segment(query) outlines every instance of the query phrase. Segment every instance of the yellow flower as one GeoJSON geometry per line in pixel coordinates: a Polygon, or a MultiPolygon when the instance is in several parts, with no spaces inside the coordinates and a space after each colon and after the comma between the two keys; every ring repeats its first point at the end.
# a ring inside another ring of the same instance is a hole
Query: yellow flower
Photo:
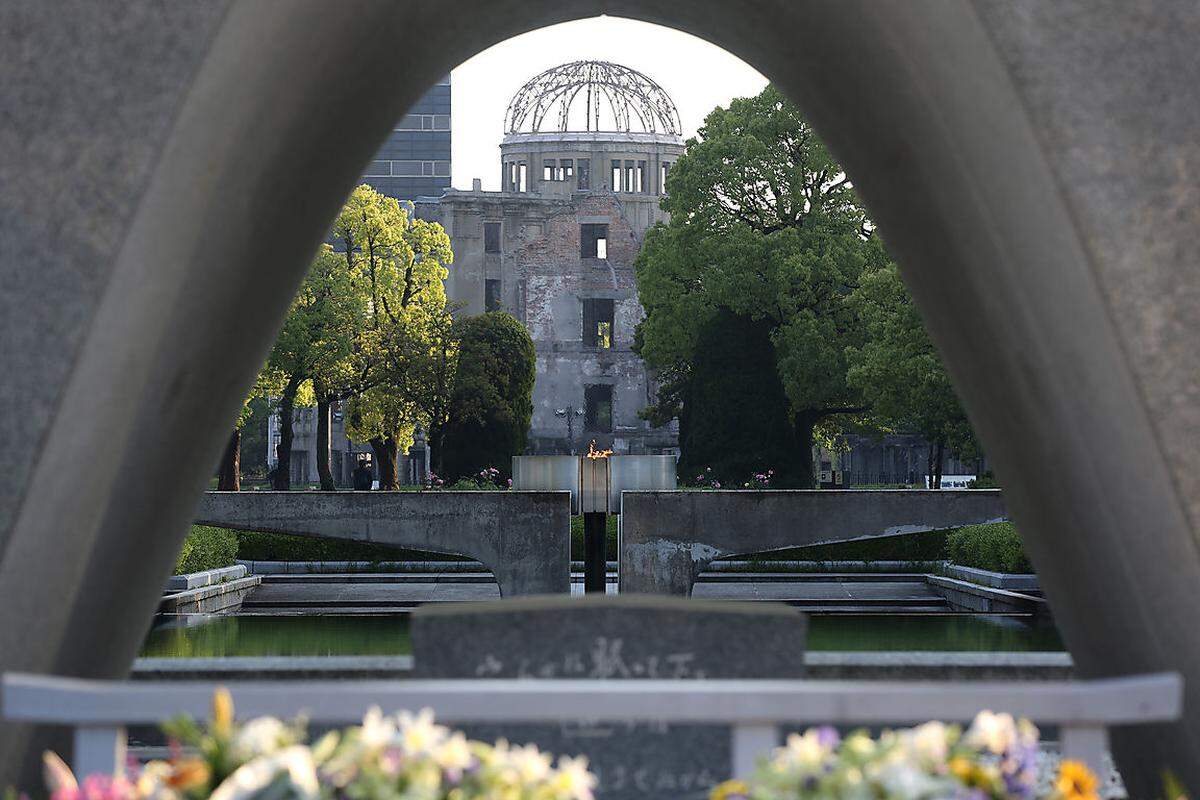
{"type": "Polygon", "coordinates": [[[231,731],[234,716],[234,709],[231,695],[225,687],[220,686],[214,691],[213,706],[212,729],[215,734],[226,735],[231,731]]]}
{"type": "Polygon", "coordinates": [[[172,789],[184,791],[195,787],[207,785],[210,778],[210,771],[208,765],[201,758],[189,758],[171,764],[171,771],[165,781],[166,785],[172,789]]]}
{"type": "Polygon", "coordinates": [[[947,766],[950,773],[969,788],[979,788],[987,790],[993,787],[996,782],[996,777],[993,772],[986,767],[961,756],[956,756],[950,760],[947,766]]]}
{"type": "Polygon", "coordinates": [[[1058,793],[1066,800],[1099,800],[1098,789],[1098,779],[1084,763],[1072,760],[1064,760],[1060,766],[1059,773],[1054,785],[1058,793]]]}
{"type": "Polygon", "coordinates": [[[710,793],[710,800],[730,800],[733,798],[749,796],[749,788],[747,784],[738,780],[729,780],[715,786],[710,793]]]}

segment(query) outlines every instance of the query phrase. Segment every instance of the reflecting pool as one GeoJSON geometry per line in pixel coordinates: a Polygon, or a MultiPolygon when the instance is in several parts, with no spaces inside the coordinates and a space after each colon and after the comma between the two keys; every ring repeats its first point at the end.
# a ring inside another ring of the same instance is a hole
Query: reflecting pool
{"type": "MultiPolygon", "coordinates": [[[[167,620],[150,631],[139,654],[144,657],[311,656],[362,655],[405,655],[411,653],[408,614],[389,615],[338,615],[304,616],[240,615],[203,617],[185,616],[167,620]]],[[[1063,643],[1054,627],[1030,625],[1025,618],[996,615],[921,615],[885,614],[877,615],[814,615],[809,617],[808,650],[821,651],[1063,651],[1063,643]]]]}

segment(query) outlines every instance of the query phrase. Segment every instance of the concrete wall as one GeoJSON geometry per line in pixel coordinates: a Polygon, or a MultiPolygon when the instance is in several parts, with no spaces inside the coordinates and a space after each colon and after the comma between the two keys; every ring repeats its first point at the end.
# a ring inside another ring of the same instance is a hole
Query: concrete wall
{"type": "Polygon", "coordinates": [[[774,491],[623,492],[619,544],[619,583],[621,591],[690,595],[696,578],[713,560],[724,556],[759,553],[808,545],[894,535],[996,521],[1008,518],[1000,491],[872,491],[786,490],[774,491]]]}
{"type": "Polygon", "coordinates": [[[196,523],[240,529],[337,538],[418,550],[466,556],[482,562],[496,577],[502,595],[569,593],[570,569],[570,494],[565,492],[206,492],[196,512],[196,523]]]}
{"type": "MultiPolygon", "coordinates": [[[[0,490],[0,667],[102,678],[126,673],[189,522],[247,388],[329,222],[398,117],[451,67],[498,41],[538,26],[604,13],[664,23],[701,36],[746,58],[800,105],[846,167],[899,264],[995,468],[1079,672],[1084,678],[1176,669],[1187,678],[1184,720],[1113,735],[1118,764],[1134,795],[1157,792],[1159,769],[1171,766],[1188,786],[1200,784],[1200,447],[1200,272],[1193,263],[1200,246],[1200,58],[1200,7],[1190,0],[837,2],[772,0],[740,5],[708,0],[668,5],[647,0],[460,0],[449,13],[443,3],[347,1],[335,13],[321,0],[179,3],[15,0],[5,5],[0,33],[0,177],[0,349],[1,459],[9,472],[0,490]]],[[[0,729],[0,782],[7,783],[43,746],[8,725],[0,729]]]]}

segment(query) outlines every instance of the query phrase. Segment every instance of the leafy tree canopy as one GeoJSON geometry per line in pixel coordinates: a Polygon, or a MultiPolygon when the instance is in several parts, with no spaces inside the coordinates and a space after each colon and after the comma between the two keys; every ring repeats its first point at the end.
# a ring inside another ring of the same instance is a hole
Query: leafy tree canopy
{"type": "Polygon", "coordinates": [[[663,208],[671,214],[670,223],[652,228],[636,264],[640,299],[648,314],[638,330],[637,348],[650,366],[660,371],[665,387],[650,415],[660,420],[678,415],[703,327],[720,308],[769,325],[777,372],[787,395],[798,442],[802,486],[811,481],[810,453],[813,429],[830,416],[864,412],[862,393],[847,382],[846,348],[861,345],[866,333],[849,298],[865,272],[885,266],[888,259],[847,177],[799,111],[772,86],[755,97],[734,100],[728,108],[714,109],[669,174],[663,208]]]}

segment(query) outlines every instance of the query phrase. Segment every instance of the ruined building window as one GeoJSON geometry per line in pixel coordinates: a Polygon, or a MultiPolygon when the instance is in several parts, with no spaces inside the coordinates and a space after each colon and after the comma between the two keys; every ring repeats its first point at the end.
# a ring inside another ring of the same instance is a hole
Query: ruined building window
{"type": "Polygon", "coordinates": [[[613,192],[617,192],[621,190],[621,178],[622,176],[621,161],[613,159],[611,163],[611,188],[613,192]]]}
{"type": "Polygon", "coordinates": [[[646,161],[639,161],[637,165],[636,180],[636,188],[633,190],[639,193],[643,193],[647,191],[646,174],[646,161]]]}
{"type": "Polygon", "coordinates": [[[508,183],[507,189],[511,192],[527,192],[527,166],[525,162],[509,162],[508,183]]]}
{"type": "Polygon", "coordinates": [[[579,159],[578,164],[579,173],[578,184],[579,189],[590,189],[590,159],[579,159]]]}
{"type": "Polygon", "coordinates": [[[631,159],[624,162],[625,166],[625,178],[624,191],[629,192],[635,191],[635,180],[634,163],[631,159]]]}
{"type": "Polygon", "coordinates": [[[563,159],[560,161],[559,172],[559,180],[566,180],[572,177],[574,173],[573,159],[563,159]]]}
{"type": "Polygon", "coordinates": [[[612,403],[612,385],[590,385],[585,387],[585,430],[590,432],[611,433],[613,428],[612,403]]]}
{"type": "Polygon", "coordinates": [[[585,223],[580,225],[580,252],[581,258],[600,259],[607,259],[607,244],[608,224],[585,223]]]}
{"type": "Polygon", "coordinates": [[[553,181],[558,179],[556,176],[556,161],[553,159],[543,160],[543,181],[553,181]]]}
{"type": "Polygon", "coordinates": [[[483,227],[484,235],[484,253],[501,253],[501,222],[485,222],[483,227]]]}
{"type": "Polygon", "coordinates": [[[501,281],[498,279],[486,279],[485,284],[485,311],[489,312],[501,310],[501,281]]]}
{"type": "Polygon", "coordinates": [[[583,332],[583,345],[588,348],[604,350],[611,349],[612,343],[614,312],[614,301],[610,299],[600,299],[588,298],[582,300],[583,332]]]}
{"type": "Polygon", "coordinates": [[[670,162],[662,162],[660,168],[660,191],[662,194],[666,194],[666,187],[667,177],[671,166],[670,162]]]}

